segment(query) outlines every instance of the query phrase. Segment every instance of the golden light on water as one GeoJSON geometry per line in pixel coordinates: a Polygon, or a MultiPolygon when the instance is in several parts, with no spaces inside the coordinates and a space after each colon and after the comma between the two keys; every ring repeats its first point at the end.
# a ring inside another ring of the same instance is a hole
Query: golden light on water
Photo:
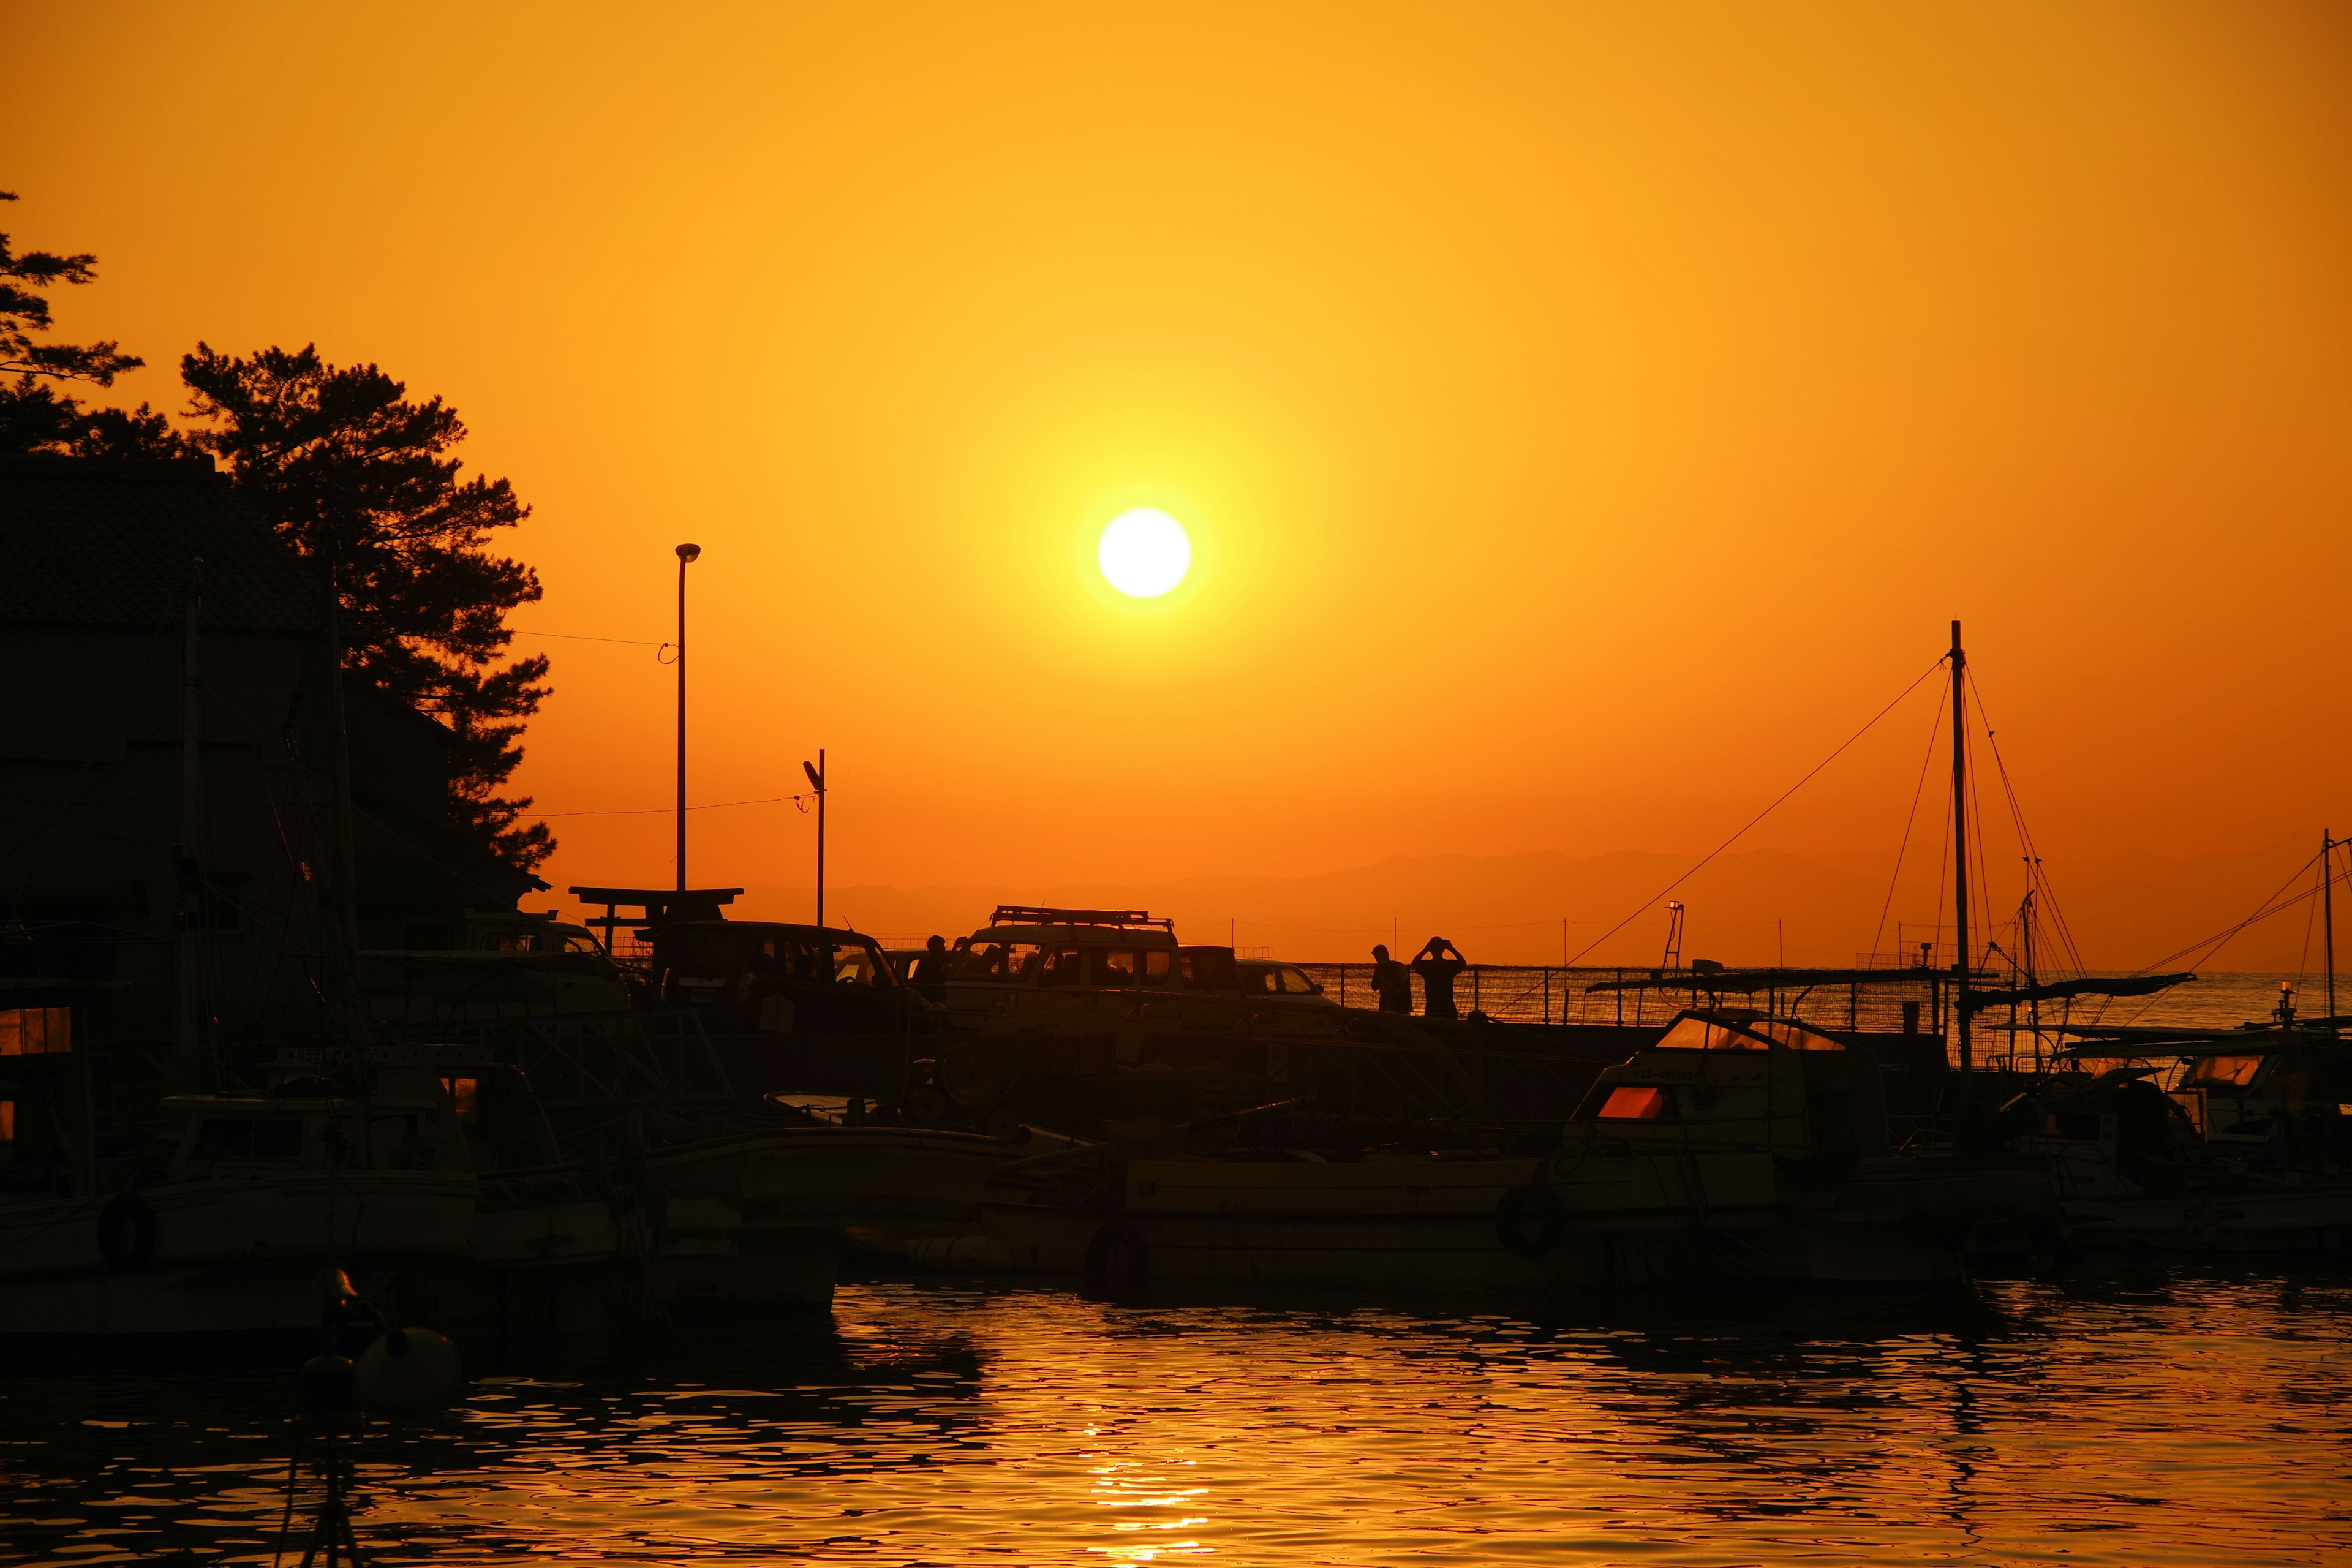
{"type": "Polygon", "coordinates": [[[1097,543],[1097,559],[1105,578],[1121,593],[1135,598],[1158,598],[1181,584],[1189,573],[1192,552],[1189,536],[1178,520],[1157,509],[1142,508],[1124,512],[1106,526],[1097,543]]]}

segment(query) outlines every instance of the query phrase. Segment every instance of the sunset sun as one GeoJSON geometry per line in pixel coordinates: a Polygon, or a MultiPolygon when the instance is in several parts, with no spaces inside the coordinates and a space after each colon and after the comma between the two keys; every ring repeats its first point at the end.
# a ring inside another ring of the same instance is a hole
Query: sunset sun
{"type": "Polygon", "coordinates": [[[1192,563],[1192,546],[1182,524],[1168,513],[1153,509],[1137,509],[1121,514],[1104,528],[1097,547],[1097,562],[1105,579],[1121,593],[1135,598],[1154,598],[1166,594],[1184,580],[1192,563]]]}

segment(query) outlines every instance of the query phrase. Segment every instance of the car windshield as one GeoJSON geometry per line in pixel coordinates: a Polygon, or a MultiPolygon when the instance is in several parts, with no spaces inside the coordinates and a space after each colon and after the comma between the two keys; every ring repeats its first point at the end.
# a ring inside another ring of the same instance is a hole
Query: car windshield
{"type": "Polygon", "coordinates": [[[832,973],[836,984],[880,985],[888,984],[889,968],[876,950],[863,943],[837,942],[831,946],[832,973]]]}
{"type": "Polygon", "coordinates": [[[976,941],[963,955],[956,977],[962,980],[1017,984],[1024,983],[1034,973],[1042,949],[1035,942],[976,941]]]}
{"type": "Polygon", "coordinates": [[[1320,994],[1321,987],[1299,967],[1286,964],[1279,971],[1281,991],[1292,994],[1320,994]]]}

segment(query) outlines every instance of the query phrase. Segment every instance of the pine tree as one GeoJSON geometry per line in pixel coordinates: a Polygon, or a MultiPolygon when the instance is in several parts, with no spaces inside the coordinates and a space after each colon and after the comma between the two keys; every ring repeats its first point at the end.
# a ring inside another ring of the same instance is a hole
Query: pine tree
{"type": "Polygon", "coordinates": [[[230,357],[202,343],[182,361],[194,445],[222,460],[241,497],[299,552],[333,570],[344,611],[344,635],[353,667],[384,690],[444,721],[454,732],[451,817],[464,835],[519,869],[536,868],[556,846],[544,823],[519,824],[533,801],[498,795],[520,761],[523,723],[547,696],[545,656],[507,661],[506,613],[542,595],[531,568],[487,548],[494,531],[517,526],[530,512],[505,479],[459,478],[460,461],[448,454],[467,435],[459,417],[437,397],[419,404],[375,365],[333,367],[311,346],[230,357]]]}
{"type": "MultiPolygon", "coordinates": [[[[0,232],[0,453],[57,453],[101,458],[169,458],[188,455],[194,450],[161,415],[143,403],[136,411],[89,407],[57,384],[78,383],[110,388],[118,375],[145,363],[110,340],[79,345],[38,341],[53,329],[51,304],[45,292],[60,285],[83,286],[96,280],[96,258],[91,254],[14,253],[8,235],[0,232]]],[[[18,200],[14,193],[0,191],[0,201],[18,200]]]]}

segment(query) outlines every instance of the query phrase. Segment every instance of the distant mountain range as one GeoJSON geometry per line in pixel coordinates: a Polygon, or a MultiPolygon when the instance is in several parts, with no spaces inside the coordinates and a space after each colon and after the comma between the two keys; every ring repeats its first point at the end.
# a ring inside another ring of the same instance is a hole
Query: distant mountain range
{"type": "MultiPolygon", "coordinates": [[[[1001,902],[1143,910],[1174,918],[1183,939],[1234,943],[1305,960],[1360,959],[1392,935],[1408,951],[1435,933],[1450,937],[1475,961],[1559,963],[1565,953],[1589,963],[1656,964],[1668,921],[1660,892],[1689,870],[1697,857],[1633,851],[1579,858],[1543,850],[1506,856],[1396,857],[1316,876],[1213,874],[1147,882],[897,888],[856,884],[829,890],[832,921],[894,939],[970,932],[1001,902]]],[[[1915,851],[1889,903],[1889,856],[1861,853],[1806,855],[1765,849],[1725,854],[1673,890],[1689,907],[1683,955],[1740,963],[1852,964],[1875,942],[1882,960],[1916,952],[1950,897],[1932,856],[1915,851]]],[[[2148,965],[2244,919],[2308,857],[2310,848],[2285,842],[2242,853],[2048,862],[2045,868],[2084,963],[2124,971],[2148,965]]],[[[2309,900],[2236,937],[2209,969],[2294,969],[2320,964],[2315,900],[2309,900]]],[[[814,901],[808,888],[755,886],[733,908],[739,917],[807,920],[814,901]]],[[[2011,947],[2021,873],[2000,864],[1990,868],[1992,940],[2011,947]]],[[[2062,941],[2045,908],[2041,940],[2045,953],[2061,954],[2062,941]]]]}

